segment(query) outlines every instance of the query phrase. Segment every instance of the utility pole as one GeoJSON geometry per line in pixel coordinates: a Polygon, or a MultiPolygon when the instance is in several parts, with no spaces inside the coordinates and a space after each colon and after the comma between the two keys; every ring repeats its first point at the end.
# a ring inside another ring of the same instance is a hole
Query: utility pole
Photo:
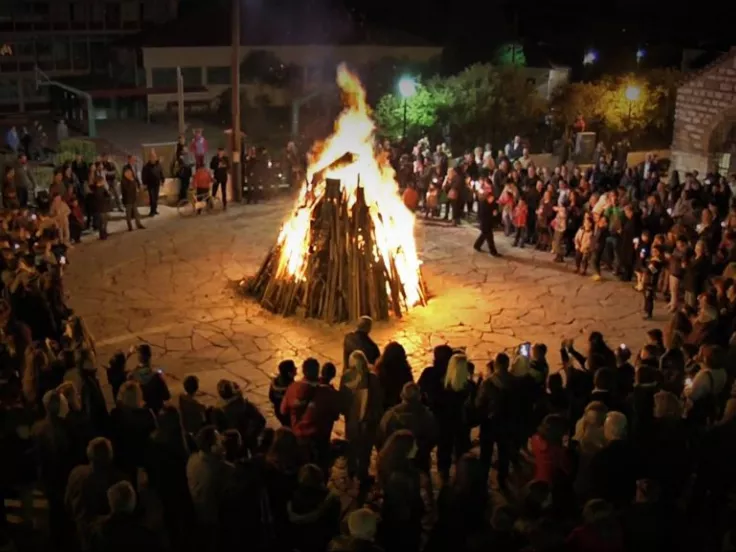
{"type": "Polygon", "coordinates": [[[242,201],[243,184],[242,179],[241,150],[241,120],[240,97],[240,39],[241,19],[240,0],[232,0],[232,45],[231,78],[232,97],[231,101],[232,117],[232,152],[231,179],[235,201],[242,201]]]}
{"type": "Polygon", "coordinates": [[[185,135],[186,129],[184,107],[184,83],[181,68],[177,66],[177,93],[178,115],[178,131],[179,135],[185,135]]]}

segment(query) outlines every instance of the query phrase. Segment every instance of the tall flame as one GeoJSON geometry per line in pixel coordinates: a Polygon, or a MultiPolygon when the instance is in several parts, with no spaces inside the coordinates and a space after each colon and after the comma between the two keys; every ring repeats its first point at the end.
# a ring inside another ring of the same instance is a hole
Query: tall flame
{"type": "Polygon", "coordinates": [[[414,238],[414,216],[405,206],[399,195],[394,171],[383,156],[377,156],[374,150],[374,125],[364,90],[358,77],[347,69],[345,65],[339,65],[337,72],[337,83],[343,94],[344,109],[335,122],[333,134],[322,143],[316,144],[311,152],[306,182],[301,189],[295,212],[282,228],[278,240],[280,255],[277,270],[277,277],[305,278],[305,270],[309,253],[312,210],[327,189],[323,179],[312,188],[310,184],[315,174],[326,171],[323,177],[340,180],[342,193],[347,197],[349,208],[355,203],[359,184],[363,189],[365,201],[375,228],[376,246],[375,255],[382,257],[386,267],[390,267],[392,259],[402,284],[408,307],[416,305],[421,299],[420,265],[414,238]],[[332,168],[335,163],[347,153],[353,154],[353,162],[332,168]]]}

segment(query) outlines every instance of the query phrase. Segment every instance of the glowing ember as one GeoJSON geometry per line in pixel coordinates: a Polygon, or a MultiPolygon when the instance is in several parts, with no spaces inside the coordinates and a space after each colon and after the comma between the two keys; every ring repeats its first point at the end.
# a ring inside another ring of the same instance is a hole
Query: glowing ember
{"type": "MultiPolygon", "coordinates": [[[[312,149],[306,182],[300,192],[295,211],[282,228],[277,242],[278,256],[275,278],[304,280],[308,278],[307,267],[311,251],[314,211],[326,194],[326,179],[340,180],[340,191],[350,210],[358,199],[358,188],[362,187],[366,206],[374,227],[373,255],[382,257],[385,267],[395,267],[403,292],[404,309],[423,301],[424,295],[414,235],[414,217],[399,197],[394,171],[383,156],[377,156],[374,151],[374,126],[364,90],[357,76],[341,64],[337,73],[337,83],[342,91],[345,108],[336,121],[333,135],[312,149]],[[347,152],[353,155],[349,161],[340,162],[347,152]]],[[[391,294],[388,282],[387,293],[391,294]]]]}

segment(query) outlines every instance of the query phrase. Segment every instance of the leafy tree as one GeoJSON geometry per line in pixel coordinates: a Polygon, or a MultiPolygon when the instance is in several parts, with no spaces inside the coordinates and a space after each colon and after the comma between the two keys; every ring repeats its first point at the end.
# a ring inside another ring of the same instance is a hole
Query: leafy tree
{"type": "Polygon", "coordinates": [[[552,102],[555,113],[562,124],[571,125],[580,113],[593,128],[600,126],[615,134],[636,132],[640,133],[654,129],[663,133],[671,124],[679,73],[671,70],[655,70],[639,75],[604,76],[599,81],[584,83],[571,83],[559,90],[552,102]],[[635,90],[638,97],[627,97],[627,90],[635,90]]]}
{"type": "Polygon", "coordinates": [[[494,56],[493,60],[495,65],[504,66],[514,66],[521,67],[526,66],[526,59],[523,46],[520,42],[510,42],[501,45],[494,53],[494,56]]]}
{"type": "MultiPolygon", "coordinates": [[[[406,99],[408,135],[413,138],[426,132],[437,132],[438,127],[449,128],[451,136],[462,145],[467,146],[489,141],[499,146],[516,134],[529,134],[546,113],[546,101],[516,68],[495,68],[487,64],[476,64],[451,77],[445,78],[435,77],[419,87],[416,96],[406,99]]],[[[394,138],[401,136],[403,121],[403,99],[392,94],[382,97],[376,110],[376,118],[383,132],[394,138]]]]}

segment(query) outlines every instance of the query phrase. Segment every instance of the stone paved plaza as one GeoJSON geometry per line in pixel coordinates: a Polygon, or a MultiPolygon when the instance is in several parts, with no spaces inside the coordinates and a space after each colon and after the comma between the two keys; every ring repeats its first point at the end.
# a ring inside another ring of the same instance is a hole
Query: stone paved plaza
{"type": "MultiPolygon", "coordinates": [[[[203,392],[212,395],[221,377],[237,380],[250,396],[272,417],[267,398],[269,382],[280,360],[291,357],[298,362],[309,356],[341,365],[342,338],[348,326],[330,326],[315,321],[275,316],[237,294],[232,283],[256,271],[291,207],[291,201],[284,200],[253,206],[235,206],[225,213],[182,219],[170,210],[154,220],[145,219],[148,229],[129,233],[121,220],[110,225],[113,233],[107,242],[90,239],[72,250],[65,283],[70,305],[83,316],[95,339],[101,362],[114,353],[145,341],[152,345],[156,362],[162,367],[174,388],[188,374],[198,374],[203,392]]],[[[554,370],[559,363],[556,347],[563,338],[575,338],[581,343],[594,328],[602,331],[612,346],[622,342],[637,350],[643,343],[645,330],[665,323],[663,303],[658,304],[654,323],[641,320],[641,296],[624,284],[612,281],[597,283],[574,274],[571,265],[556,265],[549,254],[511,248],[504,236],[496,234],[502,259],[474,252],[471,246],[477,232],[473,226],[455,228],[420,220],[415,230],[432,298],[427,308],[416,308],[405,319],[375,324],[374,337],[381,347],[393,339],[405,346],[416,374],[428,363],[435,345],[444,343],[467,348],[468,355],[480,368],[496,353],[525,341],[548,343],[550,363],[554,370]]]]}

